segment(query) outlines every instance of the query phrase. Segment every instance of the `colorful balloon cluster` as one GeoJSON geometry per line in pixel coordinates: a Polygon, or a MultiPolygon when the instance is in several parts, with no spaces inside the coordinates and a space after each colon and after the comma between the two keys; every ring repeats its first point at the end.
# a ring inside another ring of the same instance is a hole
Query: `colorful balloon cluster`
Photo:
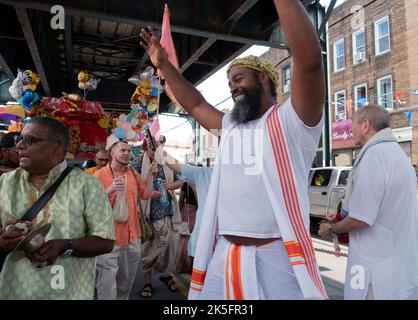
{"type": "Polygon", "coordinates": [[[148,115],[145,111],[141,111],[136,109],[132,109],[130,114],[127,115],[122,113],[116,121],[116,125],[114,133],[117,137],[121,139],[125,139],[129,140],[133,142],[141,141],[144,139],[143,128],[147,124],[148,120],[148,115]]]}
{"type": "Polygon", "coordinates": [[[145,68],[143,72],[135,75],[127,80],[137,86],[131,98],[131,106],[133,109],[142,110],[150,114],[155,113],[158,107],[159,99],[158,99],[161,89],[159,76],[154,73],[154,68],[150,66],[145,68]]]}
{"type": "Polygon", "coordinates": [[[37,86],[40,82],[40,78],[38,74],[30,70],[23,70],[18,69],[18,73],[12,84],[9,88],[9,92],[14,99],[28,111],[32,111],[32,104],[40,100],[38,95],[35,91],[37,86]]]}
{"type": "Polygon", "coordinates": [[[95,76],[90,74],[87,71],[83,70],[78,73],[78,80],[79,82],[78,87],[83,90],[91,91],[96,90],[98,85],[101,80],[96,78],[95,76]]]}

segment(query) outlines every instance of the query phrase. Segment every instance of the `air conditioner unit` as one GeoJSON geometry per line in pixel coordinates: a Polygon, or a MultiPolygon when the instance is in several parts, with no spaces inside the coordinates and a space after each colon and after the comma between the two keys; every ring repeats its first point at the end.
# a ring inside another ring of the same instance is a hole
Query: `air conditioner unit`
{"type": "Polygon", "coordinates": [[[340,121],[345,120],[345,114],[343,113],[339,113],[338,115],[337,113],[335,117],[336,121],[340,121]]]}
{"type": "Polygon", "coordinates": [[[366,53],[364,52],[358,52],[360,53],[356,53],[355,56],[355,61],[356,63],[360,63],[366,61],[366,53]]]}
{"type": "Polygon", "coordinates": [[[284,85],[283,90],[284,94],[285,93],[290,91],[290,86],[291,85],[288,84],[284,85]]]}

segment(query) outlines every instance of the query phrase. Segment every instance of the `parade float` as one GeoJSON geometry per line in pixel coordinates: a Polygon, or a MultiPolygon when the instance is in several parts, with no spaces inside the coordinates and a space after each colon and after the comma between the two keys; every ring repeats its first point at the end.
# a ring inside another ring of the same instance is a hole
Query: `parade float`
{"type": "Polygon", "coordinates": [[[67,158],[78,159],[93,159],[97,150],[106,146],[106,140],[109,135],[114,135],[118,138],[129,141],[134,146],[139,146],[145,137],[144,133],[146,127],[151,127],[154,135],[159,130],[158,121],[150,122],[150,118],[158,112],[159,98],[161,90],[160,79],[152,67],[148,67],[142,72],[131,77],[128,81],[136,86],[130,100],[130,111],[122,114],[113,114],[105,112],[100,102],[87,100],[87,94],[97,88],[100,80],[85,71],[80,71],[78,75],[79,82],[78,86],[82,91],[82,95],[74,93],[68,93],[62,92],[62,97],[40,97],[35,91],[40,79],[38,75],[30,70],[18,70],[18,75],[9,89],[10,93],[17,102],[0,109],[0,118],[12,121],[9,131],[21,131],[28,120],[35,116],[48,116],[62,121],[69,128],[70,142],[67,158]]]}

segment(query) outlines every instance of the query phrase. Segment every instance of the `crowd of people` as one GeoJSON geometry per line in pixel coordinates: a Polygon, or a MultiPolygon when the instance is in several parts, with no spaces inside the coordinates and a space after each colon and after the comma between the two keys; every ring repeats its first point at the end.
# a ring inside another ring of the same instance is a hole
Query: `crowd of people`
{"type": "MultiPolygon", "coordinates": [[[[234,104],[232,112],[224,114],[208,103],[196,88],[184,79],[170,62],[155,33],[151,28],[141,30],[141,42],[155,67],[162,72],[178,103],[205,128],[222,134],[214,168],[181,164],[164,150],[164,139],[158,141],[154,150],[149,139],[144,140],[142,157],[131,164],[131,147],[128,142],[116,138],[108,142],[106,150],[100,150],[96,157],[97,166],[86,173],[76,168],[68,172],[64,157],[69,143],[68,130],[59,121],[48,118],[31,118],[20,134],[3,136],[1,142],[4,165],[9,169],[0,178],[0,255],[5,258],[0,275],[0,299],[92,299],[96,288],[96,299],[128,299],[139,267],[144,277],[144,285],[139,294],[145,298],[153,296],[152,271],[172,291],[178,290],[172,275],[177,272],[192,272],[188,299],[324,299],[328,297],[317,263],[309,230],[308,176],[322,132],[325,85],[321,46],[310,19],[300,1],[273,0],[294,61],[291,97],[279,105],[276,95],[278,75],[274,67],[262,58],[251,56],[235,59],[226,71],[234,104]],[[15,249],[25,236],[27,230],[46,224],[52,225],[46,241],[35,253],[15,249]],[[47,193],[63,173],[68,174],[51,198],[31,221],[22,221],[41,194],[47,193]],[[60,265],[65,269],[65,286],[60,291],[51,285],[52,267],[60,265]],[[142,241],[142,215],[152,224],[153,237],[142,241]],[[172,192],[182,187],[180,199],[172,192]]],[[[415,171],[391,132],[389,114],[382,107],[370,105],[356,111],[353,120],[354,140],[362,149],[351,171],[339,221],[333,220],[320,225],[319,235],[331,241],[340,234],[349,233],[349,252],[344,294],[346,299],[418,299],[418,209],[415,171]]]]}

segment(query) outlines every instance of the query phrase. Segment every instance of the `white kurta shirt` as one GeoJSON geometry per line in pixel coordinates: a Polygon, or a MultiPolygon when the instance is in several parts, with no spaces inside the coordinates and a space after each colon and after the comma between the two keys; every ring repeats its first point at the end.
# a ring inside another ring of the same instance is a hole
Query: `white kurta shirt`
{"type": "MultiPolygon", "coordinates": [[[[263,146],[263,136],[267,131],[263,126],[267,112],[263,117],[246,123],[234,126],[228,136],[219,162],[221,167],[218,209],[219,235],[232,235],[256,238],[272,238],[281,236],[280,229],[278,225],[262,178],[263,160],[267,150],[267,146],[263,146]]],[[[295,178],[300,185],[307,186],[308,175],[315,155],[322,129],[322,120],[316,127],[308,127],[300,120],[293,107],[289,98],[279,109],[286,141],[295,172],[295,178]]],[[[307,212],[309,208],[309,201],[306,188],[305,192],[298,195],[303,212],[307,212]]],[[[232,123],[230,114],[226,114],[223,119],[223,128],[230,128],[232,123]]]]}
{"type": "Polygon", "coordinates": [[[406,155],[396,142],[378,144],[369,148],[359,164],[357,177],[351,197],[348,204],[349,216],[367,223],[370,227],[350,233],[349,253],[345,286],[345,299],[365,299],[369,285],[372,284],[375,299],[417,299],[418,287],[418,219],[415,171],[406,155]]]}

